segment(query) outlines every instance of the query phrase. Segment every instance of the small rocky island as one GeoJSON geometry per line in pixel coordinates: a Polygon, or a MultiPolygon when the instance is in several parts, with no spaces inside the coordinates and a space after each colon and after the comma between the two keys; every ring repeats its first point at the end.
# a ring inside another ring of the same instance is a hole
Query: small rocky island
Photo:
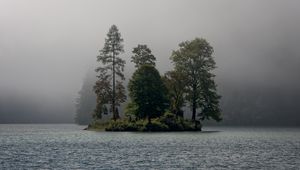
{"type": "Polygon", "coordinates": [[[133,49],[131,60],[135,65],[136,69],[128,83],[128,93],[130,99],[124,110],[125,117],[121,119],[119,111],[121,104],[127,100],[126,90],[123,84],[125,78],[123,73],[125,65],[125,60],[120,57],[120,54],[124,52],[121,35],[117,27],[113,24],[107,35],[104,46],[96,60],[102,64],[96,70],[98,79],[95,84],[94,89],[96,96],[96,107],[93,115],[94,119],[86,129],[91,130],[122,131],[201,131],[202,126],[201,121],[208,119],[212,119],[218,121],[222,121],[219,105],[220,96],[217,94],[217,90],[212,71],[216,68],[214,58],[212,57],[213,49],[205,39],[201,38],[196,38],[191,41],[186,41],[179,44],[179,49],[172,52],[170,59],[174,65],[174,69],[166,72],[162,77],[156,67],[156,59],[147,45],[139,45],[133,49]],[[191,107],[192,117],[190,120],[184,118],[184,113],[182,109],[185,106],[191,107]],[[102,114],[112,114],[112,119],[108,122],[102,123],[102,114]]]}

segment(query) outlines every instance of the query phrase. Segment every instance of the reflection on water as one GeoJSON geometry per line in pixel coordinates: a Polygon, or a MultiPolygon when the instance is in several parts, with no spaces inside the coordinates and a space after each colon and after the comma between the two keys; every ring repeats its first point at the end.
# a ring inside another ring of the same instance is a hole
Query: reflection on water
{"type": "Polygon", "coordinates": [[[151,168],[158,169],[194,168],[213,169],[298,169],[300,166],[300,129],[294,128],[228,128],[222,127],[206,128],[204,132],[187,132],[153,133],[113,132],[101,132],[83,131],[84,126],[68,125],[29,125],[0,125],[0,169],[47,169],[51,168],[66,169],[143,169],[151,168]]]}

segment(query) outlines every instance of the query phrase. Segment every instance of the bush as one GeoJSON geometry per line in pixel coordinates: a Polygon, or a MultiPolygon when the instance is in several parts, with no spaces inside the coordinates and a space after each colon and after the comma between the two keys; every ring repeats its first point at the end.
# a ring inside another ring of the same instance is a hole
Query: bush
{"type": "Polygon", "coordinates": [[[174,113],[166,112],[163,116],[159,118],[159,121],[163,124],[168,126],[169,128],[169,130],[174,131],[183,131],[184,129],[183,125],[182,127],[182,123],[180,119],[181,118],[176,118],[176,115],[172,114],[174,113]]]}
{"type": "Polygon", "coordinates": [[[168,126],[162,123],[157,119],[153,119],[150,124],[149,122],[148,124],[147,120],[141,120],[134,122],[136,121],[129,122],[131,121],[126,120],[122,120],[110,121],[106,128],[104,129],[107,131],[167,131],[169,130],[168,126]]]}
{"type": "MultiPolygon", "coordinates": [[[[194,131],[199,129],[195,129],[195,127],[194,122],[186,120],[181,119],[183,120],[182,123],[181,123],[185,131],[194,131]]],[[[201,132],[201,129],[200,130],[201,132]]]]}
{"type": "Polygon", "coordinates": [[[117,121],[111,120],[108,125],[105,129],[107,131],[142,131],[144,130],[146,125],[146,121],[142,120],[138,121],[129,121],[126,119],[122,120],[115,120],[117,121]]]}
{"type": "Polygon", "coordinates": [[[151,123],[148,123],[148,120],[144,119],[143,119],[136,121],[129,121],[128,119],[112,120],[110,122],[106,123],[105,124],[101,123],[94,122],[89,129],[104,129],[104,127],[106,131],[145,131],[157,132],[168,131],[190,131],[201,130],[201,125],[196,130],[195,126],[195,122],[185,120],[181,117],[175,117],[177,116],[172,113],[168,112],[164,113],[160,118],[151,119],[151,123]]]}
{"type": "Polygon", "coordinates": [[[165,124],[159,121],[159,119],[154,119],[150,122],[152,123],[147,123],[145,127],[142,129],[140,130],[145,131],[154,131],[152,132],[159,131],[169,131],[169,127],[165,124]]]}
{"type": "Polygon", "coordinates": [[[129,122],[126,120],[115,120],[117,121],[111,120],[113,121],[110,121],[108,125],[105,129],[107,131],[135,131],[138,129],[134,126],[136,125],[129,122]]]}

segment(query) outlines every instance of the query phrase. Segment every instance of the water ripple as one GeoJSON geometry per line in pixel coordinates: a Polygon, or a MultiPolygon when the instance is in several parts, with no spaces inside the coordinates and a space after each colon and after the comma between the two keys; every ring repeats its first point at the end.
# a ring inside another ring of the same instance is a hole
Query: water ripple
{"type": "Polygon", "coordinates": [[[260,129],[258,128],[251,129],[247,128],[211,128],[209,132],[153,133],[105,132],[97,132],[83,131],[83,126],[69,125],[0,125],[0,169],[298,169],[300,166],[300,130],[296,128],[289,128],[285,129],[275,128],[260,129]]]}

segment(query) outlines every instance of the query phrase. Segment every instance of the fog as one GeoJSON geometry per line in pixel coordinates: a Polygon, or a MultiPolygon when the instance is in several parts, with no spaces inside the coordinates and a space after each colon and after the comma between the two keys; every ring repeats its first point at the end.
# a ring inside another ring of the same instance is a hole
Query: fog
{"type": "MultiPolygon", "coordinates": [[[[181,0],[153,0],[149,1],[131,0],[124,1],[110,0],[105,1],[87,0],[29,0],[25,1],[13,0],[0,0],[0,122],[14,122],[10,119],[14,118],[20,120],[16,122],[26,122],[24,116],[32,122],[73,122],[75,111],[75,101],[87,73],[96,67],[96,57],[103,44],[109,28],[113,23],[117,25],[124,39],[125,53],[121,55],[127,60],[126,71],[127,80],[132,72],[133,66],[130,62],[132,48],[139,44],[147,44],[152,50],[157,59],[157,67],[161,74],[172,68],[169,58],[172,51],[177,49],[180,42],[198,37],[202,37],[208,40],[215,50],[214,56],[218,67],[215,71],[216,79],[224,101],[230,100],[230,89],[269,89],[275,89],[276,93],[284,93],[286,98],[292,97],[294,102],[299,99],[300,74],[300,1],[296,0],[283,1],[279,0],[248,0],[244,1],[236,0],[191,0],[187,1],[181,0]],[[30,108],[25,114],[22,104],[30,108]]],[[[294,116],[299,112],[298,106],[291,104],[294,116]]]]}

